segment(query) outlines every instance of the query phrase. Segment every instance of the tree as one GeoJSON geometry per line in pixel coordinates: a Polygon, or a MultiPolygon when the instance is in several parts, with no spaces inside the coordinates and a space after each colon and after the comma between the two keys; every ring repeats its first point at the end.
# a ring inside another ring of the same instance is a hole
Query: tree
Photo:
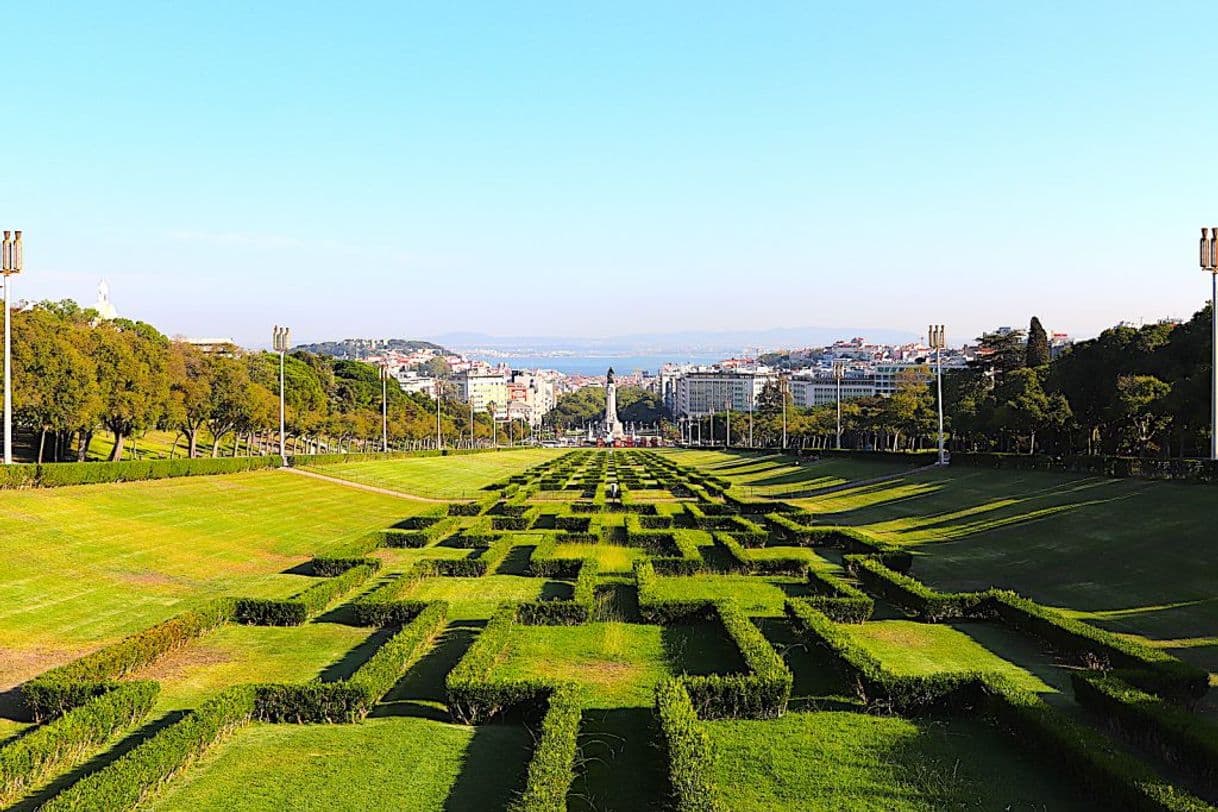
{"type": "Polygon", "coordinates": [[[248,368],[239,359],[222,356],[214,356],[210,360],[212,378],[207,407],[206,423],[212,438],[212,458],[217,457],[222,439],[239,426],[248,422],[250,409],[249,396],[250,379],[248,368]]]}
{"type": "Polygon", "coordinates": [[[167,373],[169,377],[169,397],[167,407],[168,422],[184,435],[187,441],[189,458],[197,457],[197,437],[211,413],[212,365],[209,360],[198,348],[184,342],[176,341],[171,344],[167,364],[167,373]]]}
{"type": "Polygon", "coordinates": [[[1125,453],[1138,453],[1149,449],[1154,438],[1167,427],[1170,419],[1168,400],[1171,390],[1171,386],[1151,375],[1122,375],[1117,380],[1116,421],[1120,435],[1119,451],[1125,453]]]}
{"type": "Polygon", "coordinates": [[[96,377],[101,403],[101,422],[115,437],[109,460],[121,460],[125,439],[135,432],[153,427],[164,413],[169,399],[168,377],[166,371],[168,340],[148,324],[123,319],[100,323],[91,330],[91,353],[96,362],[96,377]]]}
{"type": "Polygon", "coordinates": [[[1026,348],[1026,366],[1033,368],[1041,367],[1050,363],[1051,358],[1049,338],[1038,317],[1032,316],[1030,324],[1026,348]]]}

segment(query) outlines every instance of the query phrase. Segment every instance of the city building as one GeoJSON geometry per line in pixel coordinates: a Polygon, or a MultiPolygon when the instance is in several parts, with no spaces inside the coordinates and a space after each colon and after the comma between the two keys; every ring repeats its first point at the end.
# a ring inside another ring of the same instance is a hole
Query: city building
{"type": "MultiPolygon", "coordinates": [[[[821,375],[796,375],[791,377],[790,382],[791,402],[798,407],[818,406],[835,403],[838,397],[838,386],[835,377],[821,375]]],[[[841,380],[840,396],[843,401],[866,397],[874,397],[877,393],[875,378],[870,377],[848,377],[841,380]]]]}
{"type": "Polygon", "coordinates": [[[723,411],[729,408],[735,411],[746,412],[754,410],[758,399],[766,385],[777,380],[776,374],[767,368],[725,370],[717,367],[701,367],[686,372],[676,379],[674,393],[674,404],[673,413],[677,416],[699,416],[723,411]]]}
{"type": "Polygon", "coordinates": [[[480,413],[487,411],[492,404],[495,408],[496,417],[505,415],[509,400],[507,377],[498,370],[488,372],[475,369],[469,369],[455,379],[458,387],[458,398],[472,404],[473,410],[480,413]]]}

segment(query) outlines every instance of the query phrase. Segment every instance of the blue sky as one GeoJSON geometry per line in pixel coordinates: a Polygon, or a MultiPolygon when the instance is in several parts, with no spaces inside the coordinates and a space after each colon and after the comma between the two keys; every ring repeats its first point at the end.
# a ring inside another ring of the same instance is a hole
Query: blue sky
{"type": "Polygon", "coordinates": [[[1038,314],[1049,327],[1087,336],[1116,321],[1191,315],[1208,296],[1208,282],[1195,266],[1198,228],[1218,222],[1218,28],[1211,3],[749,3],[479,4],[65,3],[12,3],[5,9],[0,182],[0,224],[27,230],[27,273],[17,280],[18,297],[92,300],[98,279],[107,278],[120,313],[152,321],[170,334],[229,335],[251,345],[268,343],[271,323],[290,323],[298,341],[353,336],[426,336],[452,331],[590,336],[686,329],[873,325],[922,332],[929,321],[947,322],[952,342],[1038,314]]]}

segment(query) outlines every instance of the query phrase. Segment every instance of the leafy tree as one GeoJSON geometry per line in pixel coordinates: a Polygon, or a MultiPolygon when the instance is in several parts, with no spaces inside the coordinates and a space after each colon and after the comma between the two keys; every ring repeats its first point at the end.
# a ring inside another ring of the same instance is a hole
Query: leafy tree
{"type": "Polygon", "coordinates": [[[197,457],[197,442],[199,433],[206,423],[211,411],[212,379],[213,363],[198,348],[184,342],[175,341],[171,344],[167,362],[167,372],[169,379],[169,398],[167,404],[167,421],[186,437],[188,448],[188,458],[197,457]]]}
{"type": "Polygon", "coordinates": [[[1050,363],[1051,357],[1049,339],[1047,334],[1038,317],[1032,316],[1028,333],[1026,352],[1026,366],[1034,368],[1042,367],[1050,363]]]}
{"type": "Polygon", "coordinates": [[[121,460],[125,440],[135,432],[153,427],[165,412],[169,397],[168,377],[166,371],[169,341],[149,325],[124,319],[101,323],[91,331],[91,353],[96,363],[96,377],[101,403],[101,424],[115,436],[110,459],[121,460]]]}

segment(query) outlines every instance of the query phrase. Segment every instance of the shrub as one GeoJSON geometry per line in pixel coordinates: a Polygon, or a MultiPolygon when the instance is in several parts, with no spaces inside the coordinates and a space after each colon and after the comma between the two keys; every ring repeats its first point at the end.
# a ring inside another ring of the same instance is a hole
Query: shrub
{"type": "Polygon", "coordinates": [[[277,626],[288,626],[299,625],[323,611],[333,602],[369,579],[376,570],[371,564],[359,564],[332,578],[327,578],[288,599],[272,599],[242,598],[237,600],[235,616],[236,621],[248,625],[277,626]]]}
{"type": "Polygon", "coordinates": [[[150,680],[123,683],[68,711],[58,718],[31,730],[27,734],[0,748],[0,804],[7,805],[54,773],[78,763],[90,752],[145,717],[152,708],[159,689],[158,684],[150,680]]]}
{"type": "Polygon", "coordinates": [[[253,713],[255,692],[252,686],[239,686],[227,690],[204,703],[175,723],[161,730],[113,762],[73,784],[40,808],[49,812],[114,812],[133,809],[160,786],[187,766],[217,740],[236,728],[248,723],[253,713]]]}
{"type": "Polygon", "coordinates": [[[1213,781],[1218,775],[1218,726],[1200,717],[1138,689],[1115,676],[1075,671],[1072,676],[1075,698],[1082,705],[1094,711],[1131,738],[1161,751],[1169,762],[1177,764],[1206,781],[1213,781]]]}
{"type": "Polygon", "coordinates": [[[498,609],[462,659],[446,677],[446,690],[450,712],[455,720],[464,724],[479,724],[513,710],[522,710],[527,713],[543,710],[553,685],[541,680],[521,680],[491,679],[492,669],[508,645],[516,613],[514,605],[505,604],[498,609]]]}
{"type": "Polygon", "coordinates": [[[578,625],[586,622],[591,618],[595,608],[595,591],[599,566],[595,559],[577,560],[578,570],[572,600],[562,600],[529,601],[518,604],[516,617],[519,622],[526,625],[578,625]]]}
{"type": "Polygon", "coordinates": [[[374,558],[316,557],[311,560],[311,565],[314,576],[321,577],[335,577],[357,566],[369,566],[374,572],[380,569],[381,564],[380,560],[374,558]]]}
{"type": "Polygon", "coordinates": [[[687,690],[680,680],[670,678],[660,682],[656,689],[656,709],[660,724],[661,744],[666,752],[670,790],[674,812],[716,812],[720,807],[715,800],[712,780],[713,754],[710,738],[700,723],[687,690]]]}
{"type": "Polygon", "coordinates": [[[640,614],[645,622],[666,625],[683,619],[706,616],[711,607],[711,601],[707,599],[660,600],[655,594],[657,576],[652,560],[635,560],[633,567],[637,588],[640,614]]]}
{"type": "Polygon", "coordinates": [[[51,487],[170,478],[176,477],[227,474],[282,466],[282,459],[276,455],[254,457],[208,458],[114,462],[90,462],[48,463],[37,466],[37,486],[51,487]]]}
{"type": "Polygon", "coordinates": [[[940,593],[926,586],[910,576],[896,572],[883,565],[879,560],[857,555],[846,555],[845,561],[848,572],[859,579],[865,589],[877,594],[902,608],[912,611],[922,620],[933,623],[956,618],[973,618],[993,616],[992,603],[988,593],[940,593]]]}
{"type": "Polygon", "coordinates": [[[511,536],[503,536],[486,548],[477,556],[457,559],[436,559],[434,565],[436,574],[453,577],[481,577],[494,572],[508,555],[513,544],[511,536]]]}
{"type": "Polygon", "coordinates": [[[404,600],[400,597],[424,579],[434,574],[434,562],[426,560],[417,562],[410,570],[395,578],[390,579],[353,602],[356,625],[381,627],[405,624],[413,620],[427,605],[424,601],[404,600]]]}
{"type": "Polygon", "coordinates": [[[162,655],[190,642],[234,617],[234,603],[229,600],[217,600],[194,610],[187,611],[105,648],[43,673],[22,686],[22,695],[34,718],[39,721],[59,715],[87,701],[109,687],[109,683],[154,661],[162,655]]]}
{"type": "Polygon", "coordinates": [[[554,689],[547,699],[547,709],[542,721],[540,738],[529,764],[526,785],[522,794],[509,808],[514,812],[548,812],[566,808],[566,798],[575,777],[578,736],[582,712],[578,687],[573,684],[562,684],[554,689]]]}
{"type": "Polygon", "coordinates": [[[0,467],[0,489],[11,489],[35,487],[38,483],[38,464],[11,464],[0,467]]]}
{"type": "Polygon", "coordinates": [[[760,631],[732,600],[723,600],[714,604],[714,613],[739,651],[751,674],[712,675],[684,677],[683,682],[700,718],[777,718],[785,712],[793,681],[791,672],[760,631]]]}

